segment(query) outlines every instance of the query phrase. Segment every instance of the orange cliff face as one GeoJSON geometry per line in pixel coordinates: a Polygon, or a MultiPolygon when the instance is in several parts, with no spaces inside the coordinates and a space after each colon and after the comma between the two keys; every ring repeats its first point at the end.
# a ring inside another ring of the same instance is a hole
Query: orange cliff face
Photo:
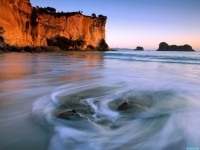
{"type": "Polygon", "coordinates": [[[85,41],[83,48],[85,48],[89,45],[92,45],[93,47],[97,47],[100,41],[103,39],[105,40],[105,30],[106,18],[101,18],[85,16],[80,13],[47,13],[43,12],[38,8],[32,7],[29,0],[0,0],[0,27],[3,27],[4,31],[3,37],[6,44],[14,45],[19,46],[47,46],[47,39],[48,39],[57,35],[63,36],[67,38],[71,38],[72,40],[81,39],[85,41]]]}

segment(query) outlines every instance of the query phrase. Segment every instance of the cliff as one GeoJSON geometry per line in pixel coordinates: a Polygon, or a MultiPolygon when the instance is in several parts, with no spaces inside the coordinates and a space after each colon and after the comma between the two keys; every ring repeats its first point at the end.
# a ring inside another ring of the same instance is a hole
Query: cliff
{"type": "Polygon", "coordinates": [[[82,49],[89,47],[87,46],[96,48],[102,40],[105,40],[105,31],[106,17],[92,17],[83,15],[80,13],[61,13],[49,12],[37,7],[32,7],[32,6],[29,0],[0,0],[0,27],[2,27],[5,32],[2,35],[3,38],[6,44],[17,46],[47,46],[47,40],[55,37],[56,36],[60,36],[74,41],[81,38],[84,42],[82,49]]]}
{"type": "Polygon", "coordinates": [[[194,50],[193,50],[192,46],[191,46],[187,44],[178,46],[176,45],[169,45],[165,42],[161,42],[159,45],[159,47],[157,51],[196,51],[194,50]]]}

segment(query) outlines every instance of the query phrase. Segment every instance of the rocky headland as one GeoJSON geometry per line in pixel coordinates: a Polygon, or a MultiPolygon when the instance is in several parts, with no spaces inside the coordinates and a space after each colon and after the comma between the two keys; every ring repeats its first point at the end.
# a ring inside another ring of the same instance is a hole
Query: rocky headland
{"type": "Polygon", "coordinates": [[[158,47],[157,51],[196,51],[194,50],[193,50],[192,46],[191,46],[187,44],[179,46],[175,45],[169,45],[165,42],[161,42],[159,45],[159,49],[158,47]]]}
{"type": "Polygon", "coordinates": [[[16,52],[24,51],[40,52],[47,51],[56,51],[60,49],[65,50],[110,50],[106,42],[105,32],[105,28],[107,17],[102,15],[96,16],[94,13],[90,16],[86,16],[81,13],[83,12],[56,12],[56,9],[49,7],[44,8],[36,7],[32,6],[29,0],[1,0],[0,3],[0,51],[18,51],[16,52]]]}

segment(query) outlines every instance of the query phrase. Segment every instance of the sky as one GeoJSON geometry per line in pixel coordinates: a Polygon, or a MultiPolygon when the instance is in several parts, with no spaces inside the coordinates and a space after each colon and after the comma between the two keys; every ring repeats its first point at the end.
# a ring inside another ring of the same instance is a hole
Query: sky
{"type": "Polygon", "coordinates": [[[148,50],[156,50],[160,42],[166,42],[170,45],[174,44],[179,45],[189,44],[196,50],[200,50],[200,0],[30,0],[33,6],[47,7],[48,6],[56,8],[57,11],[63,11],[67,12],[78,11],[83,11],[83,15],[90,15],[94,13],[98,15],[101,14],[107,16],[106,31],[106,40],[108,44],[111,48],[134,48],[137,46],[141,46],[148,50]]]}

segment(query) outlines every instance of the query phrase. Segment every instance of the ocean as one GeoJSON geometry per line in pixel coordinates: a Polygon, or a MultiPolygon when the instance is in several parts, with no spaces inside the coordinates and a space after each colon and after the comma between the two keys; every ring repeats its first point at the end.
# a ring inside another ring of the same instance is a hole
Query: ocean
{"type": "Polygon", "coordinates": [[[119,50],[120,51],[98,52],[94,52],[86,51],[51,53],[32,54],[28,53],[9,53],[0,55],[0,150],[148,150],[199,150],[200,144],[200,52],[167,52],[119,50]],[[80,117],[70,118],[62,118],[58,114],[72,109],[80,117]],[[127,104],[124,109],[119,109],[123,104],[127,104]]]}

